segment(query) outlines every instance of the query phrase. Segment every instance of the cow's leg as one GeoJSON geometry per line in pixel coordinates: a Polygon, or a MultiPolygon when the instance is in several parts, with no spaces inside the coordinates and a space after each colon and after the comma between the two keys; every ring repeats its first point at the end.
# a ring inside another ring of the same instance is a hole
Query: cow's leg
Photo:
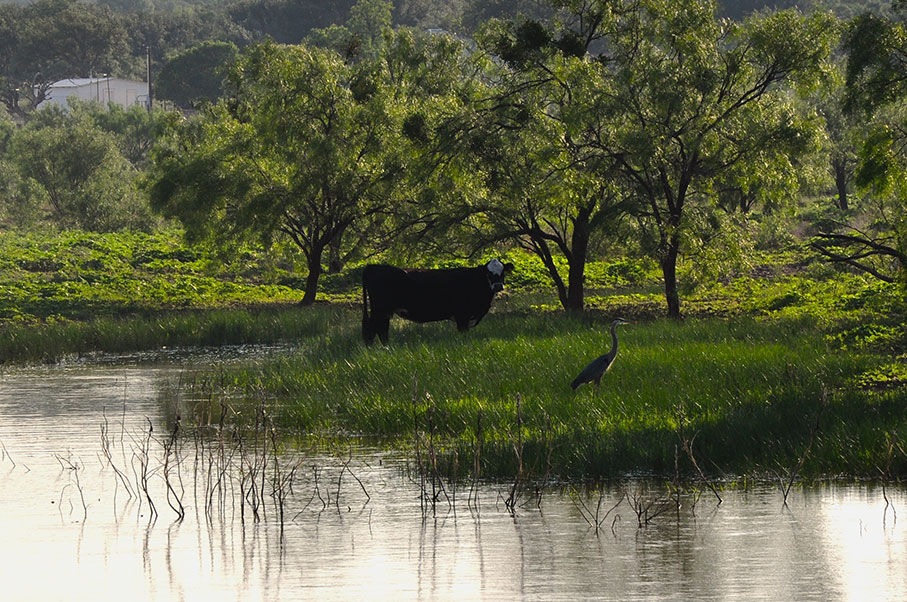
{"type": "Polygon", "coordinates": [[[367,346],[373,342],[375,335],[375,333],[371,323],[372,321],[368,309],[368,289],[363,281],[362,291],[363,293],[362,308],[363,306],[362,325],[362,336],[364,341],[367,346]]]}
{"type": "Polygon", "coordinates": [[[382,316],[378,318],[373,318],[373,326],[374,324],[373,332],[377,332],[378,335],[383,345],[387,345],[388,341],[389,330],[390,316],[382,316]]]}
{"type": "Polygon", "coordinates": [[[373,322],[373,318],[364,318],[362,324],[362,331],[363,339],[366,345],[371,345],[375,339],[376,333],[373,322]]]}
{"type": "Polygon", "coordinates": [[[467,331],[470,327],[470,316],[462,314],[456,314],[455,319],[458,331],[462,332],[467,331]]]}

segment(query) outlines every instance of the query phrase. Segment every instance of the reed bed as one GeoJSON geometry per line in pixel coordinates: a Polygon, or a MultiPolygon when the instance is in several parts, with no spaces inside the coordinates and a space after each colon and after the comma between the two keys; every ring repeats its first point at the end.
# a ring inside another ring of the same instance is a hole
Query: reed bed
{"type": "Polygon", "coordinates": [[[448,324],[415,325],[394,321],[390,346],[367,348],[360,342],[356,312],[334,315],[327,330],[302,340],[297,352],[222,369],[216,379],[224,395],[240,409],[247,399],[268,398],[280,426],[330,437],[356,435],[396,447],[412,448],[431,440],[434,469],[455,480],[480,473],[483,478],[509,479],[518,473],[525,488],[540,480],[613,478],[629,475],[671,476],[677,470],[686,478],[733,480],[743,475],[775,478],[821,476],[878,476],[882,470],[892,479],[907,474],[907,460],[903,453],[889,454],[890,442],[907,438],[907,393],[902,389],[875,390],[857,383],[885,359],[868,352],[838,350],[810,320],[709,319],[647,322],[623,329],[617,362],[598,388],[584,386],[575,394],[567,384],[585,364],[609,348],[608,315],[516,312],[491,314],[478,328],[462,335],[448,324]]]}
{"type": "Polygon", "coordinates": [[[326,306],[316,311],[303,312],[294,305],[230,309],[171,311],[144,316],[102,317],[93,320],[33,325],[10,325],[0,328],[0,364],[23,363],[55,363],[68,358],[100,353],[117,354],[177,347],[204,347],[237,344],[263,344],[292,341],[326,332],[343,308],[326,306]]]}

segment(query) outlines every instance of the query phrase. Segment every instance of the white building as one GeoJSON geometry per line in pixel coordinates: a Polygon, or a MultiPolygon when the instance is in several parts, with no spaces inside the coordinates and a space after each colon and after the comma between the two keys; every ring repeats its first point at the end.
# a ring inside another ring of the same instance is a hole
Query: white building
{"type": "Polygon", "coordinates": [[[100,102],[104,107],[113,102],[127,109],[135,105],[147,106],[148,98],[148,83],[146,82],[107,77],[65,79],[56,82],[49,87],[45,101],[39,103],[38,108],[45,106],[49,103],[60,105],[64,108],[68,106],[68,98],[76,97],[82,100],[100,102]]]}

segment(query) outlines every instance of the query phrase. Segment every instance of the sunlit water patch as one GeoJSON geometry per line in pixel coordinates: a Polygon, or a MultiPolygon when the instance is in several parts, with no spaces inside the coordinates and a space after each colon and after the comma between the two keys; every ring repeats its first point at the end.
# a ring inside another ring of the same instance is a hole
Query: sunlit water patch
{"type": "Polygon", "coordinates": [[[0,377],[0,564],[3,600],[347,600],[352,599],[515,600],[900,600],[907,588],[907,536],[896,512],[907,507],[906,491],[872,485],[829,484],[793,490],[786,508],[777,487],[766,485],[725,491],[720,506],[707,490],[698,499],[688,496],[641,527],[631,499],[665,501],[659,484],[631,482],[592,492],[553,491],[521,498],[513,515],[506,508],[507,485],[479,487],[477,504],[469,502],[468,486],[445,490],[434,510],[425,505],[419,480],[412,477],[402,457],[346,446],[314,452],[280,441],[278,454],[265,432],[245,435],[241,445],[232,437],[184,432],[175,447],[166,452],[181,382],[200,361],[197,356],[180,355],[150,366],[139,361],[8,371],[0,377]]]}

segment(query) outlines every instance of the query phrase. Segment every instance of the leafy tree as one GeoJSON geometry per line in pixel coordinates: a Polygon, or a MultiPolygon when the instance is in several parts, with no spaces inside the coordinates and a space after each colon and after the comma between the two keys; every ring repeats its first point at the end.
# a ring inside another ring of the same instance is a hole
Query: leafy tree
{"type": "MultiPolygon", "coordinates": [[[[772,188],[774,178],[757,177],[767,160],[773,171],[791,173],[796,169],[794,158],[812,147],[817,121],[800,117],[785,83],[812,83],[821,72],[836,32],[833,18],[820,14],[805,17],[791,11],[760,15],[742,25],[715,20],[713,2],[643,0],[618,7],[603,3],[585,3],[586,14],[575,17],[575,23],[595,26],[573,30],[577,40],[600,38],[603,50],[596,56],[576,64],[571,78],[577,90],[572,95],[585,100],[566,119],[566,135],[579,150],[597,155],[608,170],[616,170],[635,203],[634,212],[644,234],[644,245],[661,265],[669,317],[681,316],[676,264],[684,250],[707,240],[719,198],[717,186],[727,186],[732,176],[743,190],[759,184],[762,196],[790,194],[784,185],[772,188]]],[[[562,36],[558,42],[564,46],[570,39],[562,36]]]]}
{"type": "Polygon", "coordinates": [[[400,115],[385,88],[385,79],[375,64],[350,66],[335,52],[305,47],[286,47],[267,43],[249,48],[227,78],[235,96],[206,110],[201,118],[176,130],[173,144],[157,152],[150,190],[154,206],[166,215],[181,219],[191,239],[207,238],[225,245],[252,236],[268,244],[279,236],[292,242],[303,253],[308,271],[303,305],[314,303],[326,247],[352,228],[386,211],[395,183],[402,177],[403,167],[396,154],[400,148],[400,115]]]}
{"type": "Polygon", "coordinates": [[[112,135],[94,126],[89,120],[68,115],[56,106],[38,111],[33,119],[24,127],[17,130],[12,139],[9,156],[18,173],[35,196],[30,202],[42,206],[52,221],[65,228],[73,227],[96,231],[112,231],[130,228],[148,228],[152,223],[150,213],[135,187],[136,172],[119,151],[112,135]]]}
{"type": "Polygon", "coordinates": [[[0,227],[9,226],[22,227],[30,224],[34,218],[34,204],[30,202],[33,197],[29,192],[25,181],[21,177],[10,159],[9,152],[11,143],[16,131],[15,125],[6,112],[0,106],[0,227]]]}
{"type": "Polygon", "coordinates": [[[443,227],[454,227],[467,238],[465,242],[476,250],[500,241],[511,241],[538,256],[550,275],[563,308],[580,311],[584,304],[585,269],[591,249],[596,248],[621,211],[623,196],[610,178],[601,177],[605,170],[596,156],[591,156],[572,144],[567,134],[566,117],[578,108],[568,76],[579,54],[585,55],[585,47],[566,55],[557,48],[542,48],[554,39],[554,34],[537,22],[528,21],[521,23],[494,22],[480,35],[480,45],[507,62],[486,61],[466,104],[459,111],[446,117],[443,126],[435,129],[434,152],[450,156],[443,170],[457,177],[456,194],[448,195],[445,219],[436,220],[443,227]],[[565,270],[558,257],[566,259],[565,270]]]}
{"type": "Polygon", "coordinates": [[[857,164],[857,147],[856,142],[865,123],[861,120],[845,114],[843,110],[843,82],[839,78],[822,97],[816,101],[818,110],[825,122],[825,128],[828,138],[828,147],[830,170],[834,185],[836,206],[843,211],[848,211],[850,207],[850,194],[857,164]]]}
{"type": "Polygon", "coordinates": [[[350,10],[350,15],[345,25],[333,24],[327,28],[315,29],[307,36],[307,42],[315,45],[333,49],[349,60],[365,57],[372,58],[376,57],[382,44],[384,33],[391,27],[391,15],[393,6],[391,0],[358,0],[350,10]]]}
{"type": "Polygon", "coordinates": [[[150,161],[150,151],[157,137],[177,118],[177,114],[156,108],[150,112],[144,107],[135,105],[127,108],[112,103],[105,107],[95,102],[70,99],[69,104],[71,115],[74,121],[86,120],[96,127],[113,135],[120,153],[137,168],[144,169],[150,161]]]}
{"type": "Polygon", "coordinates": [[[354,4],[354,0],[335,0],[330,3],[319,0],[242,0],[231,4],[227,8],[227,14],[233,23],[254,34],[255,39],[271,39],[280,43],[294,44],[301,42],[314,28],[324,28],[346,22],[349,16],[350,7],[354,4]]]}
{"type": "MultiPolygon", "coordinates": [[[[872,120],[858,152],[858,162],[855,179],[858,187],[870,193],[863,205],[869,224],[837,224],[820,235],[815,247],[832,261],[844,263],[891,283],[907,274],[907,186],[907,153],[903,150],[907,137],[904,126],[907,119],[904,101],[907,96],[907,28],[899,19],[865,14],[852,21],[844,37],[844,46],[848,54],[846,75],[845,110],[856,118],[871,116],[872,120]]],[[[906,14],[901,3],[899,15],[906,14]]]]}
{"type": "Polygon", "coordinates": [[[544,0],[467,0],[466,5],[463,10],[462,23],[462,32],[469,34],[480,29],[482,25],[494,19],[511,20],[517,21],[522,20],[530,20],[537,21],[546,20],[553,16],[552,6],[557,6],[557,4],[544,0]]]}
{"type": "Polygon", "coordinates": [[[826,16],[803,17],[791,11],[753,18],[746,26],[715,20],[713,3],[695,1],[584,2],[556,1],[562,18],[551,27],[533,20],[495,26],[482,40],[504,64],[499,89],[476,107],[474,119],[457,117],[464,139],[476,141],[470,151],[480,159],[473,170],[484,175],[489,200],[476,211],[487,217],[485,227],[513,237],[542,258],[556,284],[563,305],[572,309],[582,309],[585,262],[591,245],[620,214],[635,217],[645,247],[661,264],[669,316],[680,317],[677,264],[682,252],[704,248],[724,223],[716,213],[725,208],[730,190],[749,203],[789,198],[796,190],[797,156],[815,149],[818,118],[802,114],[784,83],[813,81],[834,40],[834,22],[826,16]],[[567,278],[558,272],[554,254],[567,258],[567,278]]]}
{"type": "Polygon", "coordinates": [[[463,248],[461,242],[449,236],[451,222],[458,223],[459,216],[453,208],[468,199],[476,186],[475,172],[458,153],[463,141],[458,139],[458,126],[450,127],[451,118],[471,113],[473,100],[488,89],[479,76],[484,73],[484,57],[468,52],[465,43],[451,35],[436,35],[405,28],[387,30],[377,61],[373,63],[386,78],[388,101],[402,111],[401,131],[406,144],[401,144],[399,151],[406,168],[403,177],[396,185],[398,201],[389,207],[389,211],[359,235],[373,239],[372,248],[406,261],[423,259],[414,255],[415,250],[434,249],[448,255],[463,248]]]}
{"type": "Polygon", "coordinates": [[[214,102],[223,95],[223,79],[226,69],[238,56],[239,51],[235,44],[228,42],[207,41],[175,55],[168,60],[161,69],[156,81],[156,94],[158,98],[170,100],[180,106],[188,108],[203,102],[214,102]]]}
{"type": "Polygon", "coordinates": [[[157,10],[148,12],[132,13],[124,16],[131,54],[142,59],[131,76],[144,79],[146,64],[144,60],[149,49],[151,51],[153,78],[170,56],[180,53],[209,40],[235,44],[240,48],[250,43],[255,35],[238,24],[233,22],[225,11],[208,8],[197,8],[193,10],[169,11],[157,10]]]}
{"type": "Polygon", "coordinates": [[[104,73],[112,74],[126,70],[131,59],[127,50],[125,29],[119,18],[106,7],[77,0],[40,0],[24,8],[0,6],[0,99],[10,114],[23,118],[46,98],[47,89],[53,82],[70,77],[86,77],[93,74],[104,73]]]}
{"type": "Polygon", "coordinates": [[[443,29],[451,31],[458,31],[466,4],[466,0],[449,0],[445,2],[435,2],[431,0],[396,0],[394,4],[394,23],[401,26],[407,26],[422,29],[443,29]]]}
{"type": "Polygon", "coordinates": [[[10,141],[15,131],[15,125],[5,110],[0,106],[0,158],[6,155],[10,141]]]}
{"type": "MultiPolygon", "coordinates": [[[[866,12],[850,23],[843,40],[847,55],[845,109],[849,112],[861,111],[871,113],[880,107],[898,101],[907,95],[907,55],[903,52],[907,45],[907,30],[901,21],[866,12]]],[[[902,14],[907,14],[907,9],[902,9],[902,14]]]]}
{"type": "Polygon", "coordinates": [[[20,25],[23,19],[23,8],[13,4],[2,4],[0,8],[0,100],[8,112],[16,114],[19,108],[19,89],[21,85],[20,79],[21,73],[18,63],[22,56],[18,53],[20,25]]]}

